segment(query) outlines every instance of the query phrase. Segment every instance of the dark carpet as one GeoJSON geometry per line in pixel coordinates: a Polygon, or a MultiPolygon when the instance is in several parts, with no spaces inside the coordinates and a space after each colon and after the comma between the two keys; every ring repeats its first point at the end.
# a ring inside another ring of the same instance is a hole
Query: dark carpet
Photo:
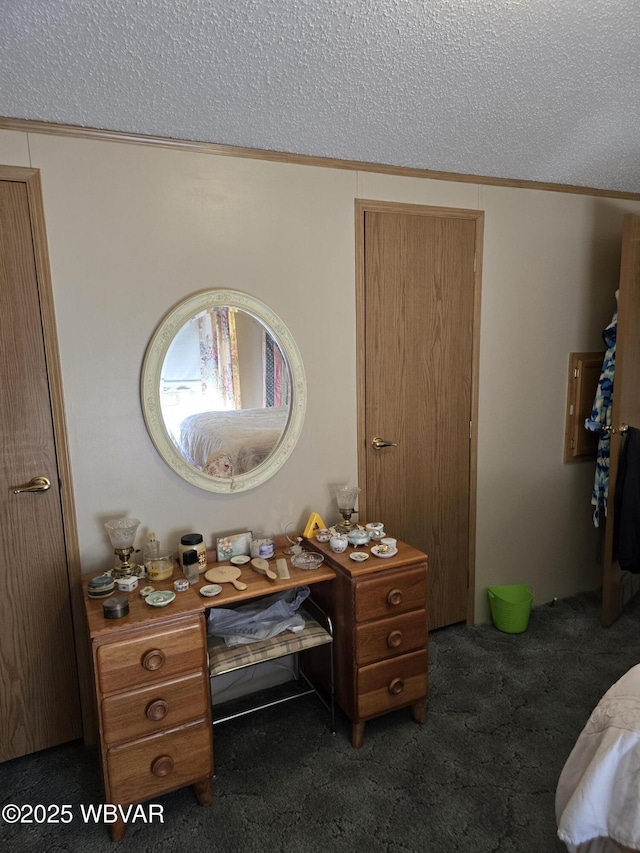
{"type": "Polygon", "coordinates": [[[640,659],[640,603],[634,602],[616,624],[604,629],[599,622],[599,595],[592,593],[533,609],[527,633],[508,636],[489,625],[471,628],[459,624],[430,634],[430,694],[425,725],[416,725],[405,709],[367,723],[363,748],[352,750],[348,720],[339,713],[337,735],[330,734],[327,710],[312,696],[220,725],[215,730],[215,763],[214,802],[199,808],[190,788],[159,798],[165,822],[129,823],[124,840],[114,847],[104,826],[82,818],[81,805],[101,803],[102,791],[96,751],[75,743],[0,764],[0,804],[70,804],[73,820],[67,824],[8,824],[0,818],[0,848],[4,851],[177,851],[237,853],[450,853],[542,853],[566,849],[556,838],[554,799],[558,775],[591,710],[608,687],[640,659]]]}

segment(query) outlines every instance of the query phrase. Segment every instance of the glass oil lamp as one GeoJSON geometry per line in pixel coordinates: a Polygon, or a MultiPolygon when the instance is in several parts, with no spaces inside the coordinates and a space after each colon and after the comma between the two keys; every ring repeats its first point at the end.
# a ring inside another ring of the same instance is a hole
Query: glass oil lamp
{"type": "Polygon", "coordinates": [[[340,533],[348,534],[355,529],[357,525],[351,521],[351,515],[356,512],[355,507],[356,500],[361,488],[357,486],[345,485],[338,488],[335,492],[339,510],[343,517],[343,521],[335,525],[336,530],[340,533]]]}
{"type": "Polygon", "coordinates": [[[129,561],[129,559],[134,550],[133,546],[137,529],[140,523],[139,519],[127,518],[122,518],[105,523],[111,543],[117,556],[120,560],[120,564],[115,566],[111,573],[114,578],[123,578],[138,574],[138,565],[129,561]]]}

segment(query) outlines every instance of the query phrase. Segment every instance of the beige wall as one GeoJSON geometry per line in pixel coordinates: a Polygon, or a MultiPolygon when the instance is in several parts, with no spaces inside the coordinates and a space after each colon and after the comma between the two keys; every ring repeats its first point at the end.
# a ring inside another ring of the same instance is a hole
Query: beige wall
{"type": "Polygon", "coordinates": [[[486,586],[499,583],[532,583],[538,603],[598,586],[598,534],[591,525],[592,465],[562,465],[562,452],[568,352],[601,348],[600,334],[613,312],[623,211],[640,212],[640,203],[577,195],[390,176],[40,134],[0,131],[0,163],[41,168],[83,571],[98,570],[111,563],[103,521],[128,513],[142,519],[140,543],[146,530],[154,530],[163,543],[176,547],[180,533],[196,529],[212,545],[217,534],[250,529],[282,530],[290,521],[302,526],[313,509],[330,524],[338,519],[330,486],[357,476],[356,434],[354,201],[355,197],[479,209],[486,211],[480,361],[476,586],[476,621],[487,619],[486,586]],[[139,403],[139,374],[147,342],[163,315],[187,295],[215,286],[243,290],[266,302],[286,323],[300,347],[308,382],[307,414],[301,437],[289,461],[271,480],[255,490],[231,496],[206,493],[181,481],[159,458],[145,430],[139,403]]]}

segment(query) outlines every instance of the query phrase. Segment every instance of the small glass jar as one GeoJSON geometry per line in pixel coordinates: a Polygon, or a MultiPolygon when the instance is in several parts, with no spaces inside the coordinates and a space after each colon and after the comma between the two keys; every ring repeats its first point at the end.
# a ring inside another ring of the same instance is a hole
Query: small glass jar
{"type": "Polygon", "coordinates": [[[198,554],[195,549],[191,549],[184,552],[182,556],[182,562],[183,572],[186,578],[191,585],[196,584],[199,580],[199,571],[198,554]]]}
{"type": "Polygon", "coordinates": [[[265,559],[272,559],[275,553],[275,547],[273,534],[269,533],[257,533],[252,536],[250,549],[252,558],[259,557],[265,559]]]}

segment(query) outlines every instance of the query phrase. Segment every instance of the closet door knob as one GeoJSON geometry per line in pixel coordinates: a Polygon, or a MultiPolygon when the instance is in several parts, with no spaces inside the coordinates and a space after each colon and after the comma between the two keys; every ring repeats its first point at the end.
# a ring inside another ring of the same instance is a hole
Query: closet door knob
{"type": "Polygon", "coordinates": [[[397,443],[389,442],[379,437],[374,437],[372,441],[372,447],[377,450],[379,450],[385,447],[392,447],[390,446],[398,447],[397,443]]]}
{"type": "Polygon", "coordinates": [[[43,492],[48,490],[51,486],[49,479],[43,476],[38,476],[31,479],[29,483],[21,486],[13,487],[13,493],[16,494],[27,492],[43,492]]]}

